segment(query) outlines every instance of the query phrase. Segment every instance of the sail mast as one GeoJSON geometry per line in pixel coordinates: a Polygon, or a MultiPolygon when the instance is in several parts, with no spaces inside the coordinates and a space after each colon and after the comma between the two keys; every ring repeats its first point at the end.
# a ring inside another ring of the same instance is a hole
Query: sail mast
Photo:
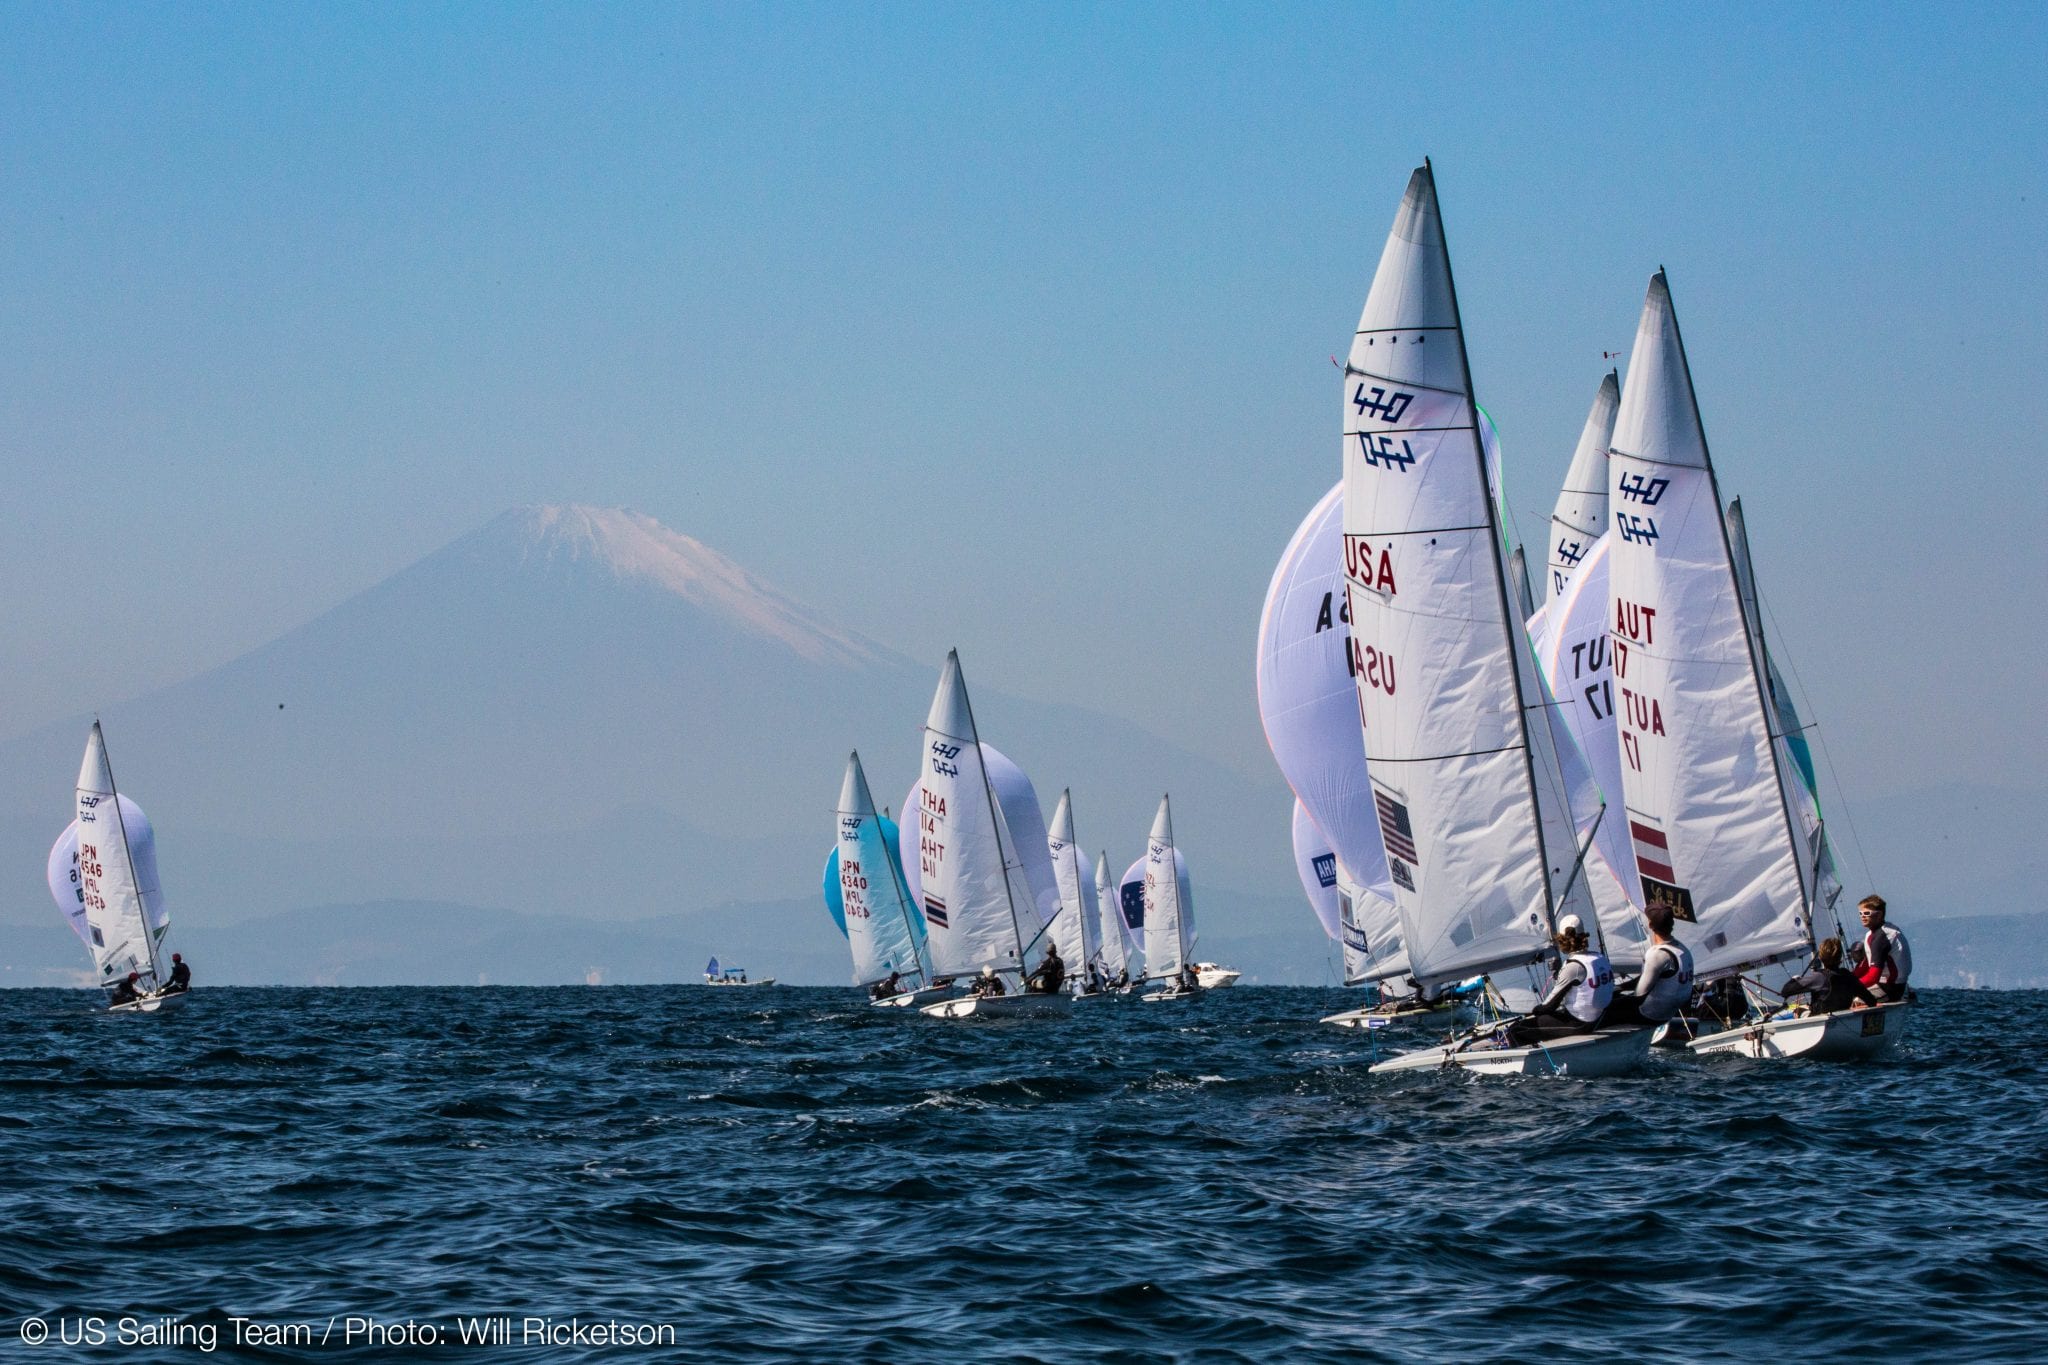
{"type": "MultiPolygon", "coordinates": [[[[1498,508],[1489,482],[1487,463],[1478,423],[1478,408],[1446,234],[1439,202],[1435,218],[1439,247],[1442,252],[1460,364],[1464,375],[1466,400],[1472,411],[1471,434],[1473,456],[1482,488],[1488,523],[1490,556],[1515,683],[1517,716],[1529,799],[1527,813],[1533,825],[1541,863],[1544,920],[1549,933],[1554,937],[1556,920],[1553,888],[1550,876],[1550,854],[1544,838],[1526,701],[1523,692],[1519,649],[1527,649],[1520,618],[1511,607],[1500,555],[1503,537],[1498,508]]],[[[1426,156],[1424,164],[1433,200],[1437,199],[1432,162],[1426,156]]]]}
{"type": "MultiPolygon", "coordinates": [[[[1754,688],[1764,719],[1768,752],[1787,842],[1793,853],[1803,919],[1809,944],[1814,940],[1812,901],[1808,891],[1800,842],[1786,793],[1777,742],[1771,733],[1771,716],[1776,709],[1760,668],[1761,624],[1759,620],[1748,654],[1754,688]]],[[[1705,458],[1705,472],[1715,511],[1715,518],[1738,605],[1742,612],[1747,633],[1749,617],[1736,571],[1735,557],[1723,509],[1726,505],[1722,498],[1694,387],[1680,321],[1674,304],[1670,309],[1671,323],[1694,422],[1705,458]]],[[[1669,290],[1667,271],[1660,263],[1657,278],[1662,281],[1668,298],[1669,290]]]]}

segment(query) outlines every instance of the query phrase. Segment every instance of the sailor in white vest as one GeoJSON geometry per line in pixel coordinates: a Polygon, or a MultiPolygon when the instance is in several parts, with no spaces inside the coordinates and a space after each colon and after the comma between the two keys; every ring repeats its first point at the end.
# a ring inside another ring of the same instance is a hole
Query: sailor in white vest
{"type": "Polygon", "coordinates": [[[1887,906],[1883,897],[1873,894],[1859,902],[1859,913],[1865,932],[1862,944],[1863,964],[1857,974],[1861,983],[1887,1002],[1905,999],[1911,968],[1911,953],[1905,935],[1895,926],[1887,923],[1887,906]]]}
{"type": "Polygon", "coordinates": [[[1652,939],[1646,950],[1643,969],[1624,991],[1618,991],[1601,1022],[1607,1026],[1663,1024],[1675,1017],[1690,1000],[1693,988],[1693,964],[1689,951],[1673,937],[1674,917],[1669,906],[1653,903],[1644,914],[1652,939]]]}
{"type": "Polygon", "coordinates": [[[1515,1021],[1508,1034],[1511,1044],[1526,1045],[1548,1039],[1588,1033],[1597,1026],[1614,997],[1613,969],[1603,953],[1593,950],[1580,917],[1568,914],[1560,920],[1555,942],[1561,956],[1550,991],[1528,1016],[1515,1021]]]}

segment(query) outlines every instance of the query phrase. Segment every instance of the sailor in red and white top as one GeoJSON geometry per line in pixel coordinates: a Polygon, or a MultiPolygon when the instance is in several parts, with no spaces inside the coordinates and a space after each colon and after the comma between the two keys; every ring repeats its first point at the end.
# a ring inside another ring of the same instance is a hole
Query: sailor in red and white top
{"type": "Polygon", "coordinates": [[[1859,901],[1859,911],[1865,932],[1863,940],[1863,964],[1857,974],[1859,981],[1887,1002],[1904,999],[1911,968],[1910,948],[1904,934],[1895,926],[1887,923],[1887,904],[1881,896],[1872,894],[1859,901]]]}

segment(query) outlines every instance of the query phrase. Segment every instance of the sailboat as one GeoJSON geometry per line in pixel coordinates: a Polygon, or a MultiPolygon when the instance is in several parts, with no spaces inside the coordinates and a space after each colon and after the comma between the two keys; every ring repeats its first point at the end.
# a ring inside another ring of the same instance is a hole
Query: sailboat
{"type": "MultiPolygon", "coordinates": [[[[1541,710],[1547,703],[1520,616],[1510,601],[1505,542],[1490,487],[1432,171],[1427,162],[1413,174],[1377,270],[1346,365],[1344,555],[1357,695],[1377,813],[1413,976],[1426,987],[1542,961],[1562,914],[1595,919],[1580,873],[1583,856],[1541,710]]],[[[1530,1046],[1511,1046],[1501,1025],[1380,1063],[1375,1072],[1453,1066],[1486,1073],[1567,1072],[1576,1076],[1609,1074],[1641,1063],[1651,1042],[1647,1028],[1585,1033],[1530,1046]]]]}
{"type": "MultiPolygon", "coordinates": [[[[1627,815],[1644,901],[1672,908],[1702,984],[1802,958],[1814,951],[1816,906],[1830,915],[1827,841],[1797,773],[1773,691],[1746,556],[1724,513],[1666,275],[1661,269],[1649,283],[1609,459],[1612,524],[1608,561],[1611,633],[1627,815]]],[[[1693,1039],[1693,1051],[1761,1056],[1855,1057],[1886,1047],[1902,1032],[1908,1007],[1902,1002],[1867,1010],[1780,1018],[1763,1014],[1693,1039]]]]}
{"type": "MultiPolygon", "coordinates": [[[[923,1014],[946,1019],[1033,1017],[1066,1013],[1072,998],[1064,993],[1025,993],[1022,989],[1035,962],[1040,961],[1052,914],[1042,914],[1017,842],[991,785],[958,656],[950,651],[923,732],[922,773],[915,793],[920,889],[933,971],[958,977],[977,974],[1002,980],[1004,995],[968,995],[922,1006],[923,1014]]],[[[1047,848],[1041,826],[1039,849],[1047,848]]]]}
{"type": "Polygon", "coordinates": [[[1174,845],[1169,797],[1164,795],[1148,839],[1142,874],[1146,973],[1147,980],[1162,983],[1161,987],[1140,997],[1147,1002],[1190,998],[1202,989],[1198,979],[1191,990],[1186,983],[1189,953],[1195,939],[1194,908],[1185,860],[1174,845]]]}
{"type": "Polygon", "coordinates": [[[1084,872],[1074,826],[1071,790],[1063,790],[1048,837],[1048,849],[1058,889],[1059,909],[1052,928],[1053,939],[1067,968],[1067,989],[1079,999],[1108,993],[1100,985],[1109,978],[1103,951],[1097,890],[1091,878],[1084,872]],[[1091,977],[1098,987],[1090,991],[1091,977]]]}
{"type": "Polygon", "coordinates": [[[112,992],[133,973],[139,998],[108,1006],[113,1013],[154,1013],[183,1005],[190,991],[161,989],[169,979],[168,922],[155,865],[153,832],[140,808],[117,793],[100,722],[90,730],[77,783],[75,820],[59,838],[49,861],[53,894],[75,877],[75,910],[59,894],[59,903],[91,952],[101,987],[112,992]],[[58,881],[58,864],[71,862],[64,884],[58,881]]]}
{"type": "Polygon", "coordinates": [[[745,968],[740,966],[721,966],[716,956],[710,958],[704,971],[704,982],[705,986],[732,988],[773,986],[776,982],[774,977],[755,979],[749,978],[745,968]]]}
{"type": "Polygon", "coordinates": [[[876,809],[857,753],[850,754],[836,811],[838,885],[857,985],[873,990],[894,975],[909,988],[871,998],[871,1003],[882,1008],[921,1005],[947,997],[951,990],[935,984],[919,945],[919,936],[908,893],[876,809]]]}
{"type": "Polygon", "coordinates": [[[1105,975],[1109,980],[1121,983],[1116,990],[1117,994],[1128,994],[1134,954],[1132,942],[1121,911],[1121,900],[1105,851],[1099,852],[1094,871],[1095,890],[1099,916],[1099,934],[1105,975]]]}

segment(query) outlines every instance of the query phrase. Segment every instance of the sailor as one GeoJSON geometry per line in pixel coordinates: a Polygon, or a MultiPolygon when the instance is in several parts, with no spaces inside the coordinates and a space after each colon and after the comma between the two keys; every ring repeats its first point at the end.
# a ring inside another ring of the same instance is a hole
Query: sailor
{"type": "Polygon", "coordinates": [[[1545,1039],[1587,1033],[1596,1027],[1614,997],[1613,969],[1603,954],[1593,950],[1581,919],[1573,913],[1561,918],[1555,944],[1561,956],[1551,990],[1529,1015],[1512,1022],[1508,1035],[1512,1045],[1523,1046],[1545,1039]]]}
{"type": "Polygon", "coordinates": [[[1787,981],[1779,993],[1789,1002],[1794,996],[1807,996],[1809,1010],[1814,1013],[1830,1013],[1845,1009],[1859,1009],[1881,1003],[1854,974],[1843,966],[1843,947],[1840,938],[1830,937],[1818,945],[1816,959],[1808,971],[1787,981]]]}
{"type": "Polygon", "coordinates": [[[973,983],[972,992],[977,998],[996,997],[1006,994],[1006,989],[1001,979],[995,972],[992,966],[985,965],[973,983]]]}
{"type": "Polygon", "coordinates": [[[1888,924],[1886,902],[1881,896],[1873,894],[1859,902],[1859,912],[1865,932],[1862,943],[1864,964],[1858,974],[1860,982],[1888,1002],[1904,999],[1911,968],[1910,948],[1904,935],[1896,926],[1888,924]]]}
{"type": "Polygon", "coordinates": [[[871,997],[876,1000],[887,999],[901,993],[900,973],[893,968],[887,977],[874,985],[871,991],[871,997]]]}
{"type": "Polygon", "coordinates": [[[1642,969],[1624,992],[1619,990],[1601,1020],[1602,1026],[1655,1025],[1669,1021],[1691,1000],[1693,982],[1693,965],[1689,951],[1673,937],[1674,916],[1670,906],[1655,902],[1644,912],[1651,938],[1642,969]]]}
{"type": "Polygon", "coordinates": [[[1040,965],[1027,980],[1026,989],[1028,993],[1057,994],[1064,982],[1066,973],[1065,965],[1058,953],[1056,945],[1048,943],[1045,956],[1040,965]]]}
{"type": "Polygon", "coordinates": [[[161,990],[160,994],[168,994],[190,990],[191,972],[179,953],[172,953],[173,966],[168,980],[161,990]]]}
{"type": "Polygon", "coordinates": [[[1191,993],[1199,989],[1199,976],[1193,964],[1183,964],[1177,979],[1176,990],[1191,993]]]}
{"type": "Polygon", "coordinates": [[[140,972],[131,971],[124,980],[115,984],[109,1001],[110,1005],[119,1005],[131,1003],[141,998],[140,982],[140,972]]]}

